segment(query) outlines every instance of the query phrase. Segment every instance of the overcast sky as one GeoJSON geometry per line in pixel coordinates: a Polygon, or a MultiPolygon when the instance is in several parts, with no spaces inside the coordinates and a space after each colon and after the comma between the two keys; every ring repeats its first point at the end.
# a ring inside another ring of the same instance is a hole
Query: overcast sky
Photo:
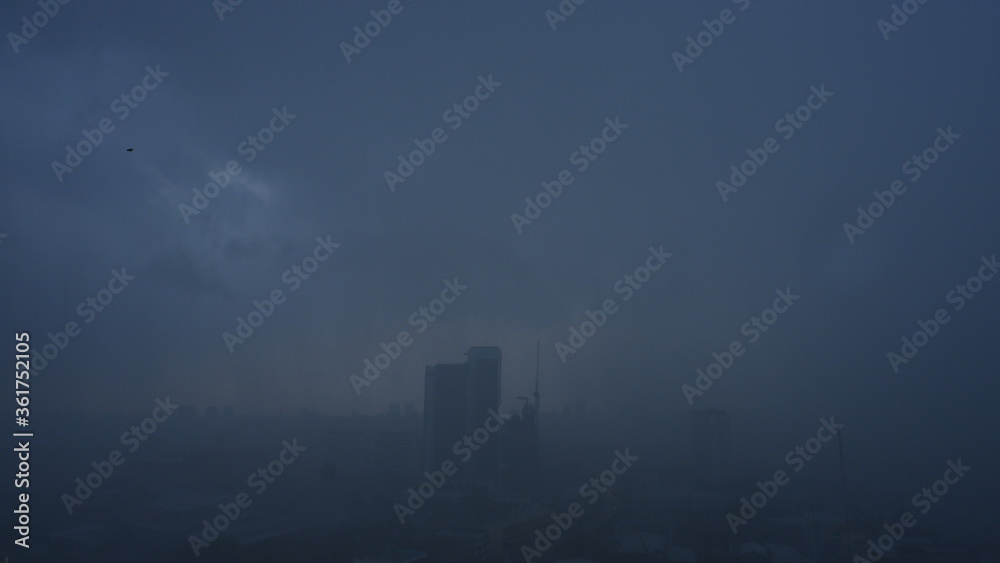
{"type": "MultiPolygon", "coordinates": [[[[199,406],[233,406],[240,412],[376,413],[397,401],[422,407],[424,365],[460,362],[469,346],[496,345],[503,349],[503,404],[510,409],[531,390],[536,342],[540,340],[543,406],[552,410],[582,400],[609,414],[624,409],[685,422],[692,408],[722,408],[770,427],[812,432],[820,416],[836,415],[859,434],[894,443],[916,433],[933,461],[991,450],[983,429],[996,427],[999,280],[989,281],[959,310],[947,295],[1000,250],[998,221],[997,2],[930,0],[895,31],[878,25],[892,15],[891,2],[587,1],[562,21],[545,17],[556,1],[488,4],[409,2],[348,63],[344,47],[386,2],[245,2],[220,17],[209,0],[187,3],[70,2],[24,43],[6,36],[0,97],[0,234],[0,286],[5,334],[29,331],[36,350],[72,321],[81,329],[34,379],[39,410],[143,413],[156,396],[199,406]],[[359,396],[349,379],[405,329],[413,341],[359,396]],[[682,389],[736,340],[745,351],[723,375],[689,403],[682,389]],[[896,374],[888,358],[940,308],[950,319],[896,374]],[[276,289],[286,298],[250,337],[229,350],[223,337],[276,289]],[[512,218],[566,169],[574,181],[520,234],[512,218]],[[385,175],[439,127],[447,137],[404,182],[389,187],[385,175]],[[610,298],[617,310],[575,353],[560,355],[556,347],[610,298]],[[849,238],[844,229],[898,179],[906,189],[863,234],[849,238]],[[467,287],[423,333],[409,318],[456,280],[467,287]],[[180,210],[232,160],[241,172],[196,216],[180,210]],[[738,190],[723,197],[717,185],[772,137],[768,159],[738,190]],[[772,305],[779,289],[800,296],[755,342],[743,326],[772,305]],[[671,255],[627,301],[615,283],[647,262],[651,247],[671,255]],[[313,255],[319,238],[340,244],[295,291],[283,273],[313,255]],[[722,33],[688,63],[675,55],[722,16],[722,33]],[[915,180],[902,166],[936,142],[947,150],[915,180]],[[603,134],[615,138],[581,173],[571,154],[603,134]],[[110,132],[67,173],[67,148],[95,138],[102,123],[110,132]],[[270,125],[281,128],[259,152],[240,144],[270,125]],[[809,120],[783,132],[779,120],[810,102],[809,120]],[[461,121],[445,112],[478,91],[482,98],[461,121]],[[113,300],[100,313],[79,305],[110,287],[113,300]],[[136,89],[143,99],[130,107],[120,98],[136,89]],[[111,281],[124,267],[129,286],[111,281]],[[605,119],[628,125],[612,133],[605,119]]],[[[3,30],[19,34],[38,4],[18,1],[0,7],[3,30]]]]}

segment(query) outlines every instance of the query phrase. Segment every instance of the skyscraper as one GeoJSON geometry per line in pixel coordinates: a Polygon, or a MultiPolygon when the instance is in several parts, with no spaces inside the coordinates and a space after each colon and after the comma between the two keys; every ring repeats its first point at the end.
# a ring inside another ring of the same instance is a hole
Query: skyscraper
{"type": "Polygon", "coordinates": [[[425,367],[424,420],[424,465],[427,470],[440,469],[442,461],[451,460],[461,465],[456,480],[468,479],[494,481],[498,479],[499,461],[499,437],[495,436],[476,450],[468,462],[462,463],[453,449],[455,443],[478,428],[482,427],[491,410],[499,412],[500,396],[501,353],[498,347],[472,347],[466,353],[466,364],[440,364],[425,367]]]}

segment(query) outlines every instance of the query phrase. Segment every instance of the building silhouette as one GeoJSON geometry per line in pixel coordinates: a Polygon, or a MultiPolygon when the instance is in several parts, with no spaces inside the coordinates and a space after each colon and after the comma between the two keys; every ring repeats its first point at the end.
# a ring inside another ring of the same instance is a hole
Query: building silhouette
{"type": "Polygon", "coordinates": [[[466,353],[466,362],[462,364],[440,364],[425,367],[424,412],[424,468],[431,471],[439,469],[444,461],[451,460],[460,467],[454,481],[474,481],[497,482],[499,478],[500,456],[499,436],[492,435],[486,443],[478,447],[467,461],[455,451],[455,444],[484,426],[484,422],[500,409],[501,351],[498,347],[471,347],[466,353]]]}

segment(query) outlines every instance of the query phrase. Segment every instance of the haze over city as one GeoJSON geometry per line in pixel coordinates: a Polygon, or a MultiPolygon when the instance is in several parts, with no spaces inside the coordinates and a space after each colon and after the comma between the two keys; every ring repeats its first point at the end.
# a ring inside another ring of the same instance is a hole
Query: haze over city
{"type": "Polygon", "coordinates": [[[0,7],[5,85],[0,91],[0,319],[14,354],[29,356],[30,394],[30,420],[10,427],[31,435],[32,544],[3,551],[13,561],[166,560],[283,560],[294,552],[301,561],[743,561],[754,542],[794,549],[785,561],[853,561],[908,508],[918,523],[884,550],[887,558],[946,561],[997,561],[997,361],[1000,231],[997,212],[997,4],[930,0],[763,3],[753,0],[666,3],[563,0],[496,5],[375,0],[362,3],[210,1],[130,3],[39,0],[0,7]],[[565,494],[606,469],[620,478],[550,550],[530,558],[513,539],[568,510],[565,494]],[[393,509],[450,455],[452,442],[506,416],[484,445],[406,524],[393,509]],[[290,478],[279,477],[217,543],[203,539],[201,523],[282,451],[290,478]],[[781,469],[789,482],[737,533],[726,518],[781,469]],[[962,475],[924,514],[913,498],[947,471],[962,475]],[[115,468],[86,499],[73,490],[105,461],[115,468]],[[633,536],[659,549],[623,547],[633,536]]]}

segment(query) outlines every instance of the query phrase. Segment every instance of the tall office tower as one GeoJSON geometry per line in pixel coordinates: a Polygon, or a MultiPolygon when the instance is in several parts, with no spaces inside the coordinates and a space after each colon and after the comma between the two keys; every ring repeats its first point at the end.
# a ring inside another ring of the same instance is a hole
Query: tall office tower
{"type": "Polygon", "coordinates": [[[732,478],[732,457],[730,433],[730,415],[724,410],[701,410],[692,412],[692,456],[695,486],[717,488],[732,478]]]}
{"type": "Polygon", "coordinates": [[[468,462],[462,462],[465,456],[453,452],[453,445],[483,426],[491,411],[499,412],[500,398],[501,350],[497,347],[472,347],[466,353],[467,361],[463,364],[439,364],[425,368],[424,419],[424,465],[427,470],[440,469],[443,461],[450,460],[461,466],[456,480],[474,480],[497,481],[499,468],[499,436],[491,433],[486,444],[474,443],[474,447],[462,446],[463,450],[473,450],[468,462]]]}

